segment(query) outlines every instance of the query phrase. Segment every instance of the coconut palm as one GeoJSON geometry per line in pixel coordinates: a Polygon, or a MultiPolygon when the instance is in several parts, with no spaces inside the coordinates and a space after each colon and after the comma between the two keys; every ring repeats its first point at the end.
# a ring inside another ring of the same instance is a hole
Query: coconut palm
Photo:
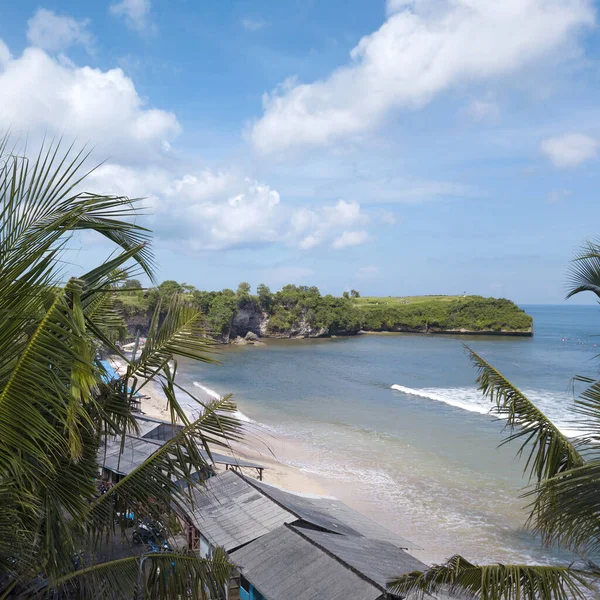
{"type": "Polygon", "coordinates": [[[119,282],[143,272],[152,279],[154,270],[148,231],[136,224],[136,203],[128,198],[95,194],[84,191],[88,152],[61,151],[60,143],[45,144],[32,161],[12,146],[7,135],[0,144],[0,597],[130,598],[218,597],[230,569],[225,556],[217,554],[207,561],[181,551],[138,555],[132,550],[117,560],[106,559],[110,545],[121,541],[127,549],[126,523],[119,520],[126,511],[168,525],[170,512],[187,504],[206,462],[199,448],[210,449],[240,435],[240,424],[234,417],[235,406],[228,397],[205,405],[188,393],[190,402],[198,402],[200,417],[191,420],[177,400],[186,392],[177,384],[177,356],[209,362],[211,345],[201,332],[199,312],[175,295],[168,306],[157,307],[145,347],[130,358],[122,355],[127,373],[112,382],[95,358],[98,347],[106,346],[117,353],[111,332],[123,324],[113,305],[119,282]],[[178,434],[106,493],[99,496],[95,482],[101,462],[102,446],[110,436],[123,436],[138,429],[131,407],[134,395],[151,383],[162,388],[173,422],[182,425],[178,434]],[[99,234],[116,248],[111,257],[90,271],[64,281],[70,239],[80,231],[99,234]]]}
{"type": "MultiPolygon", "coordinates": [[[[586,589],[600,576],[600,570],[591,559],[600,549],[600,382],[587,377],[575,377],[576,382],[585,384],[586,389],[574,403],[573,411],[580,416],[581,428],[587,433],[573,440],[564,435],[541,410],[514,385],[475,352],[467,347],[471,359],[478,372],[477,382],[481,391],[492,402],[492,412],[507,419],[508,436],[502,443],[519,443],[518,454],[525,456],[525,472],[529,477],[531,485],[526,495],[531,501],[527,525],[548,546],[557,545],[581,557],[582,570],[572,566],[476,565],[459,556],[454,556],[444,564],[435,566],[427,571],[412,573],[390,582],[390,590],[396,593],[414,592],[432,594],[437,592],[464,593],[486,600],[506,600],[561,599],[583,597],[586,589]]],[[[600,242],[588,242],[572,262],[569,297],[590,290],[600,299],[600,242]]]]}

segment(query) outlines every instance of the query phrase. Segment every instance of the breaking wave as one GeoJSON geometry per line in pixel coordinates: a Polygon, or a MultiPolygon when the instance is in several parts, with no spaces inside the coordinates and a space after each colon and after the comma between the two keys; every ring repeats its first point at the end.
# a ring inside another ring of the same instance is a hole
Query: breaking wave
{"type": "MultiPolygon", "coordinates": [[[[448,405],[468,411],[486,415],[490,413],[491,403],[475,388],[464,387],[448,388],[412,388],[395,384],[390,388],[406,394],[425,398],[444,403],[448,405]]],[[[570,437],[574,437],[586,434],[574,421],[572,412],[573,398],[567,393],[539,390],[523,390],[524,394],[529,398],[556,423],[562,433],[570,437]]],[[[503,418],[495,413],[491,413],[494,418],[503,418]]]]}
{"type": "Polygon", "coordinates": [[[222,397],[219,393],[214,390],[203,385],[196,381],[194,381],[193,384],[194,386],[199,388],[209,397],[216,400],[221,398],[222,397]]]}

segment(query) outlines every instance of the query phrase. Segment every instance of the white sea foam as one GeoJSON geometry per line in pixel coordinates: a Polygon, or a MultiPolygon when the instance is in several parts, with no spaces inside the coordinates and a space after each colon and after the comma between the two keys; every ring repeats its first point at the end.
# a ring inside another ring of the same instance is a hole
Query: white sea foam
{"type": "MultiPolygon", "coordinates": [[[[491,403],[475,388],[464,387],[448,388],[412,388],[395,384],[390,388],[414,396],[421,397],[440,402],[471,412],[482,414],[490,414],[491,403]]],[[[522,392],[529,398],[546,414],[555,422],[563,434],[569,437],[576,437],[586,434],[582,429],[578,428],[572,413],[573,399],[570,394],[547,390],[526,390],[522,392]]],[[[503,418],[498,415],[491,413],[493,417],[503,418]]]]}
{"type": "MultiPolygon", "coordinates": [[[[201,389],[206,395],[212,399],[219,399],[223,396],[216,391],[210,388],[203,385],[197,381],[194,381],[193,384],[196,387],[201,389]]],[[[234,413],[236,418],[241,421],[247,423],[251,423],[261,425],[246,415],[238,409],[234,413]]]]}
{"type": "Polygon", "coordinates": [[[415,396],[418,396],[441,402],[472,412],[476,412],[482,414],[488,414],[490,410],[490,404],[476,389],[470,388],[425,388],[417,389],[395,384],[390,387],[398,391],[415,396]]]}
{"type": "Polygon", "coordinates": [[[234,414],[236,418],[240,421],[247,423],[258,423],[252,419],[239,410],[236,410],[234,414]]]}
{"type": "Polygon", "coordinates": [[[219,399],[223,396],[214,390],[203,385],[196,381],[194,381],[193,384],[194,386],[199,388],[202,389],[207,396],[213,399],[219,399]]]}

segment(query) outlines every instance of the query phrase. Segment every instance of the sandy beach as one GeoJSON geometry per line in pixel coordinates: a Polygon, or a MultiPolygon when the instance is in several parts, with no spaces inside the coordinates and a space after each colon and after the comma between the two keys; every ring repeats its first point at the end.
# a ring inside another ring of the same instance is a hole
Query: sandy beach
{"type": "MultiPolygon", "coordinates": [[[[228,447],[214,447],[215,451],[264,465],[263,478],[265,482],[274,484],[296,492],[324,495],[328,495],[328,490],[313,478],[296,468],[285,463],[286,458],[292,460],[304,451],[299,445],[275,435],[257,424],[242,419],[244,427],[244,441],[230,443],[228,447]]],[[[159,419],[170,421],[170,415],[166,399],[156,384],[150,382],[139,392],[143,395],[141,403],[141,410],[143,414],[159,419]]],[[[112,356],[108,359],[119,374],[125,374],[126,366],[120,357],[112,356]]],[[[245,475],[256,476],[256,471],[252,469],[245,469],[245,475]]]]}

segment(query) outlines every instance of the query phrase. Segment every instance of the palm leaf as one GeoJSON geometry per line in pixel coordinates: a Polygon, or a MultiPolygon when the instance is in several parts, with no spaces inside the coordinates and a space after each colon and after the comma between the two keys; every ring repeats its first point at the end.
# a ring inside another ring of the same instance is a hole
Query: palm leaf
{"type": "Polygon", "coordinates": [[[404,596],[412,593],[422,597],[439,593],[464,595],[482,600],[568,600],[585,597],[583,590],[588,587],[586,575],[582,572],[565,567],[548,566],[508,565],[499,564],[489,565],[476,565],[457,555],[442,565],[436,565],[424,572],[413,572],[392,581],[388,584],[390,592],[404,596]]]}
{"type": "Polygon", "coordinates": [[[547,544],[558,544],[584,555],[595,555],[600,549],[600,461],[592,461],[580,467],[559,474],[543,483],[536,492],[536,514],[535,531],[541,534],[547,544]]]}
{"type": "Polygon", "coordinates": [[[590,240],[585,244],[581,250],[573,260],[569,274],[570,286],[570,290],[567,295],[568,298],[585,291],[590,291],[600,298],[600,246],[598,242],[590,240]]]}
{"type": "Polygon", "coordinates": [[[169,600],[180,597],[197,599],[218,598],[222,596],[231,571],[231,565],[224,554],[218,551],[212,559],[202,559],[196,556],[173,552],[150,553],[93,565],[71,573],[48,584],[47,589],[61,591],[83,599],[110,598],[115,599],[148,598],[169,600]]]}
{"type": "Polygon", "coordinates": [[[578,449],[578,443],[571,442],[533,402],[526,397],[522,392],[480,356],[465,345],[471,359],[478,371],[477,381],[480,391],[495,405],[492,410],[498,415],[507,419],[507,425],[511,434],[504,440],[503,444],[515,441],[522,443],[517,453],[521,455],[528,451],[527,459],[524,469],[539,482],[560,473],[584,464],[584,459],[578,449]]]}
{"type": "Polygon", "coordinates": [[[162,310],[160,304],[155,310],[150,326],[146,343],[139,357],[133,356],[128,371],[128,377],[142,377],[146,381],[151,380],[175,355],[203,362],[214,362],[208,355],[214,347],[214,342],[206,336],[202,323],[202,312],[180,295],[176,293],[171,300],[167,309],[166,315],[162,318],[162,310]]]}
{"type": "Polygon", "coordinates": [[[184,513],[189,507],[189,502],[192,497],[190,491],[200,484],[202,470],[209,465],[199,450],[199,446],[206,446],[208,441],[213,442],[217,439],[226,440],[239,434],[240,424],[235,418],[231,417],[224,421],[220,414],[233,414],[236,408],[227,396],[210,404],[202,416],[183,428],[171,439],[161,446],[140,465],[124,477],[107,492],[91,503],[87,512],[81,515],[81,521],[87,523],[95,535],[106,533],[113,528],[116,502],[138,515],[146,515],[161,522],[171,506],[184,513]],[[147,502],[152,497],[152,503],[147,502]]]}

